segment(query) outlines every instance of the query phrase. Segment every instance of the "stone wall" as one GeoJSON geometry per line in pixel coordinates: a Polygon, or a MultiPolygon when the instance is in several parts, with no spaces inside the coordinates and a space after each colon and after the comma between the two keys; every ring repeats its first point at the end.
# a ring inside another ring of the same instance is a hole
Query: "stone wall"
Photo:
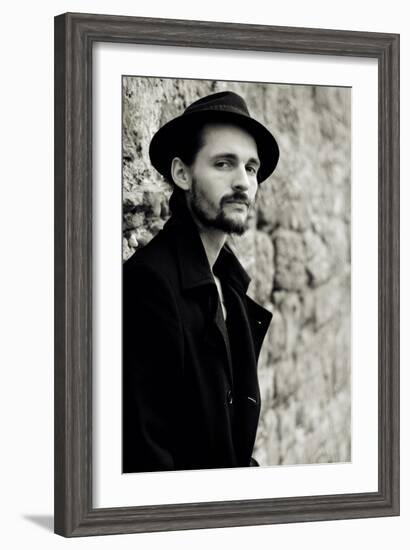
{"type": "Polygon", "coordinates": [[[123,80],[123,257],[127,260],[138,247],[144,246],[162,227],[169,215],[168,201],[171,190],[149,163],[148,150],[150,138],[159,126],[182,112],[188,104],[209,93],[229,89],[244,96],[252,115],[271,129],[278,141],[281,153],[278,167],[272,176],[260,186],[257,203],[250,229],[241,237],[232,238],[231,244],[252,278],[249,294],[273,313],[273,320],[265,341],[258,367],[262,398],[262,409],[254,455],[262,465],[350,461],[350,90],[344,88],[128,77],[123,80]]]}

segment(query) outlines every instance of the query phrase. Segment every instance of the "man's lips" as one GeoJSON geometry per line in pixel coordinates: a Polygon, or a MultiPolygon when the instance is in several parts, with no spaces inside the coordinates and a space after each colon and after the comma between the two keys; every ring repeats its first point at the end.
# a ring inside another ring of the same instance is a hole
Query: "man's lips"
{"type": "Polygon", "coordinates": [[[229,206],[241,208],[248,208],[247,204],[243,201],[228,201],[224,203],[225,206],[229,206]]]}
{"type": "Polygon", "coordinates": [[[248,207],[250,206],[250,202],[249,199],[245,198],[237,198],[233,197],[231,198],[227,198],[223,200],[223,205],[228,204],[238,205],[242,205],[248,207]]]}

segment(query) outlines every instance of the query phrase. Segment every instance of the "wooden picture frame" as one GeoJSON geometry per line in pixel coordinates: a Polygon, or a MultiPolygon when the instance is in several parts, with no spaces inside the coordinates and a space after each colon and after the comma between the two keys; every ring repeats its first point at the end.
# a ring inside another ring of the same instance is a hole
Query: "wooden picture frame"
{"type": "Polygon", "coordinates": [[[399,35],[389,34],[208,22],[81,14],[63,14],[55,18],[55,532],[66,537],[78,536],[267,524],[399,515],[399,35]],[[92,276],[92,96],[92,49],[95,42],[106,42],[206,48],[311,54],[374,58],[378,64],[378,241],[379,245],[378,296],[378,492],[294,497],[109,508],[94,508],[92,500],[92,276]]]}

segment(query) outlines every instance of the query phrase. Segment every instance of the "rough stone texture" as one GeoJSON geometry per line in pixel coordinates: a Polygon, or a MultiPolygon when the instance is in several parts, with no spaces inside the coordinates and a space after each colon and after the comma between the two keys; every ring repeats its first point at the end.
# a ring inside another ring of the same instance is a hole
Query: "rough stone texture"
{"type": "Polygon", "coordinates": [[[168,202],[171,188],[150,165],[148,154],[149,141],[157,128],[180,113],[190,103],[206,94],[227,89],[234,90],[244,97],[253,116],[269,127],[277,138],[281,153],[277,171],[259,187],[257,207],[252,217],[249,230],[241,237],[232,237],[229,241],[253,280],[248,291],[254,299],[272,312],[273,318],[259,360],[259,376],[262,398],[262,408],[254,455],[261,465],[337,462],[350,460],[350,413],[351,399],[350,376],[350,90],[346,88],[260,84],[170,79],[126,77],[123,81],[123,259],[128,259],[138,247],[144,246],[162,227],[169,216],[168,202]]]}

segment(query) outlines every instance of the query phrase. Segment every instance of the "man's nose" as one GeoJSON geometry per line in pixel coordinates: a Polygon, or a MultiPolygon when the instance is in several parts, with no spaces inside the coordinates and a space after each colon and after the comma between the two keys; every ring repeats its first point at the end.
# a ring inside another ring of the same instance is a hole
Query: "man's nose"
{"type": "Polygon", "coordinates": [[[235,172],[235,176],[233,180],[233,186],[235,189],[246,190],[248,189],[250,184],[249,179],[249,175],[247,171],[245,166],[239,165],[236,171],[235,172]]]}

